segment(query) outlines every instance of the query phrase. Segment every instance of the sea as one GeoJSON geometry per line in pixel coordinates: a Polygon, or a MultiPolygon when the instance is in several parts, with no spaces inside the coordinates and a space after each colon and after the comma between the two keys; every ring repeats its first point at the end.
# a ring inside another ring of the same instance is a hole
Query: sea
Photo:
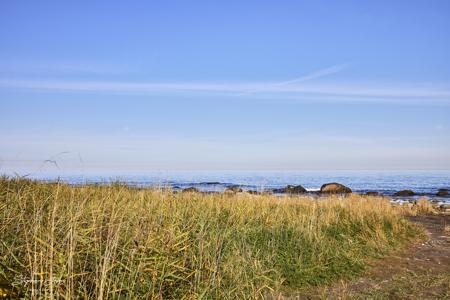
{"type": "Polygon", "coordinates": [[[175,190],[180,190],[190,187],[194,187],[201,191],[216,192],[222,192],[228,187],[238,185],[244,190],[255,190],[260,191],[285,187],[287,185],[301,185],[309,191],[318,191],[323,183],[337,182],[347,186],[357,193],[364,193],[368,191],[375,191],[387,196],[391,196],[397,191],[408,189],[412,190],[419,195],[415,197],[426,196],[432,199],[437,199],[441,202],[450,203],[450,197],[435,197],[438,189],[450,189],[450,170],[402,171],[359,171],[352,170],[346,171],[228,171],[168,171],[91,173],[80,174],[68,173],[44,173],[28,175],[29,178],[47,181],[61,181],[71,184],[107,184],[113,182],[121,182],[136,187],[165,187],[169,186],[175,190]]]}

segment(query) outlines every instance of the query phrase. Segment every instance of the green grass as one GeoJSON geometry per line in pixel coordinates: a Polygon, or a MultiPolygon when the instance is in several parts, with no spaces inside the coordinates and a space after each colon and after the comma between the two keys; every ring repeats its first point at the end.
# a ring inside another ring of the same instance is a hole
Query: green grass
{"type": "Polygon", "coordinates": [[[271,294],[328,283],[337,279],[355,276],[365,269],[369,260],[383,255],[407,243],[419,233],[418,229],[400,217],[398,210],[383,199],[354,196],[343,198],[333,196],[320,200],[314,200],[307,197],[277,197],[268,195],[179,193],[173,193],[169,190],[146,189],[138,190],[119,184],[104,186],[83,186],[73,187],[63,184],[44,184],[21,179],[0,178],[0,277],[16,286],[16,291],[27,297],[68,298],[106,298],[215,299],[247,299],[262,298],[271,294]]]}

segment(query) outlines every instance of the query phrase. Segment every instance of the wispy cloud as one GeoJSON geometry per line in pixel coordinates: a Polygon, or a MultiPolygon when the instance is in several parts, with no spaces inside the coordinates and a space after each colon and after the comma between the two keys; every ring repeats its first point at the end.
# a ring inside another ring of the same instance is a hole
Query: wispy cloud
{"type": "Polygon", "coordinates": [[[197,96],[215,94],[224,95],[232,97],[245,96],[249,98],[293,99],[301,101],[333,101],[337,102],[354,101],[397,101],[408,102],[433,101],[443,103],[450,103],[450,87],[438,85],[399,85],[375,83],[343,82],[339,83],[309,82],[314,78],[318,78],[333,70],[327,70],[292,80],[281,82],[277,81],[273,82],[178,82],[165,83],[155,82],[93,81],[59,80],[26,80],[0,79],[0,89],[7,89],[70,92],[100,93],[109,94],[158,95],[164,94],[171,95],[178,94],[199,95],[197,96]]]}
{"type": "MultiPolygon", "coordinates": [[[[265,89],[270,88],[268,89],[280,87],[292,84],[304,82],[330,75],[337,73],[343,70],[346,66],[344,65],[339,65],[324,69],[323,69],[316,71],[304,76],[284,81],[274,83],[271,85],[265,86],[265,89]]],[[[250,90],[243,93],[239,94],[239,96],[246,95],[253,93],[264,91],[265,90],[257,89],[253,89],[255,90],[250,90]]]]}
{"type": "Polygon", "coordinates": [[[346,68],[346,65],[338,65],[328,68],[316,71],[305,76],[278,83],[277,86],[281,86],[296,83],[303,82],[319,78],[337,73],[341,71],[346,68]]]}

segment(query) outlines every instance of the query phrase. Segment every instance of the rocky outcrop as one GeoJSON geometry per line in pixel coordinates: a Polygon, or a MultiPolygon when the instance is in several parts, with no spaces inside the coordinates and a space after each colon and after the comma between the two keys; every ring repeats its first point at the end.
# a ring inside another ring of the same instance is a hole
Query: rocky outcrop
{"type": "Polygon", "coordinates": [[[449,191],[448,189],[439,189],[438,193],[435,195],[441,197],[446,197],[450,196],[449,191]]]}
{"type": "Polygon", "coordinates": [[[323,185],[322,186],[320,190],[321,193],[332,194],[343,194],[352,193],[352,191],[350,188],[338,183],[327,183],[323,185]]]}
{"type": "Polygon", "coordinates": [[[197,188],[193,187],[188,187],[190,188],[186,188],[181,191],[185,193],[186,192],[194,193],[192,192],[199,192],[199,190],[197,188]]]}
{"type": "Polygon", "coordinates": [[[401,190],[403,191],[399,191],[395,193],[394,192],[394,196],[402,197],[409,196],[414,196],[417,194],[414,191],[410,190],[401,190]]]}
{"type": "Polygon", "coordinates": [[[270,190],[270,192],[274,193],[275,194],[279,194],[284,193],[286,192],[285,188],[278,188],[270,190]]]}
{"type": "Polygon", "coordinates": [[[369,191],[364,194],[367,196],[380,196],[380,193],[375,191],[369,191]]]}
{"type": "Polygon", "coordinates": [[[307,191],[303,186],[299,185],[296,186],[292,185],[287,185],[285,188],[285,192],[289,194],[299,194],[306,193],[307,191]]]}
{"type": "Polygon", "coordinates": [[[272,189],[273,193],[279,193],[296,194],[300,194],[307,193],[307,191],[303,186],[299,185],[293,186],[295,185],[287,185],[286,187],[277,189],[272,189]]]}

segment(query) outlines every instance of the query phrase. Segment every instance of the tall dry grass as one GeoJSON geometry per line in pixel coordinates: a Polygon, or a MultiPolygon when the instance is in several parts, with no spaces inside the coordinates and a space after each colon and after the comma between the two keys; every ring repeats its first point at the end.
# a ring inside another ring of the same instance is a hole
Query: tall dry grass
{"type": "Polygon", "coordinates": [[[320,201],[304,197],[280,197],[251,195],[243,193],[234,195],[190,193],[173,193],[169,190],[144,189],[139,191],[117,183],[107,186],[81,186],[73,187],[63,184],[47,184],[17,179],[1,178],[0,186],[0,277],[15,285],[17,293],[29,298],[66,298],[127,299],[146,298],[169,299],[197,298],[232,299],[262,298],[282,289],[295,289],[324,283],[340,278],[353,276],[364,269],[368,260],[382,255],[400,246],[415,236],[419,231],[400,217],[398,211],[386,200],[353,196],[343,198],[331,196],[320,201]]]}
{"type": "Polygon", "coordinates": [[[398,207],[397,209],[404,215],[407,216],[430,215],[433,215],[438,214],[438,210],[432,205],[427,197],[421,197],[416,201],[412,203],[408,203],[398,207]]]}

